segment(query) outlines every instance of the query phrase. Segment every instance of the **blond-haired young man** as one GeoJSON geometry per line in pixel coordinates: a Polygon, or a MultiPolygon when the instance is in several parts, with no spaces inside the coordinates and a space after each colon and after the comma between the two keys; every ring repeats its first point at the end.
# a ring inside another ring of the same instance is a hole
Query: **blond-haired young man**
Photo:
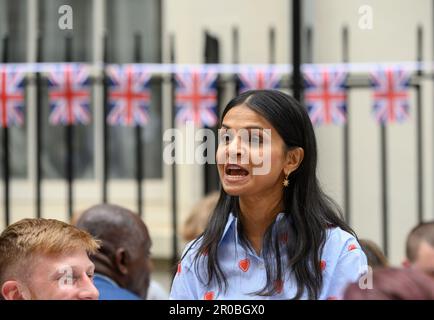
{"type": "Polygon", "coordinates": [[[51,299],[66,299],[70,300],[83,299],[98,299],[99,294],[93,283],[94,265],[89,258],[89,255],[95,253],[99,247],[99,243],[88,233],[66,223],[51,219],[24,219],[9,226],[0,234],[0,296],[7,300],[34,299],[46,300],[51,299]]]}

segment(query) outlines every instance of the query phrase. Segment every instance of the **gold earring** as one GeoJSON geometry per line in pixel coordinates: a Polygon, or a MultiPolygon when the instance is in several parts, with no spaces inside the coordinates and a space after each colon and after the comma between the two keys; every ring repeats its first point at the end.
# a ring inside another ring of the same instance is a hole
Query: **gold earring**
{"type": "Polygon", "coordinates": [[[289,185],[289,174],[291,173],[288,173],[288,174],[283,181],[283,183],[282,183],[284,187],[288,187],[289,185]]]}

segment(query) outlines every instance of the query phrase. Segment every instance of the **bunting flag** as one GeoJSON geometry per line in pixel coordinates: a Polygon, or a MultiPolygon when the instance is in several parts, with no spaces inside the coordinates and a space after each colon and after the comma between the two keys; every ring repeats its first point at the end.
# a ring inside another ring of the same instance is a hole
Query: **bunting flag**
{"type": "Polygon", "coordinates": [[[216,125],[218,121],[217,108],[217,75],[214,71],[202,69],[204,70],[189,70],[185,72],[177,73],[175,77],[176,81],[175,97],[176,111],[176,119],[178,123],[184,123],[187,121],[192,121],[197,125],[201,127],[204,126],[212,127],[216,125]]]}
{"type": "Polygon", "coordinates": [[[240,86],[240,93],[250,90],[259,89],[278,89],[280,85],[281,75],[271,68],[257,68],[249,67],[241,70],[238,75],[238,78],[240,86]]]}
{"type": "Polygon", "coordinates": [[[49,96],[51,111],[50,110],[49,120],[51,124],[56,125],[88,124],[91,120],[90,105],[90,83],[88,66],[81,64],[53,64],[47,74],[49,83],[49,96]]]}
{"type": "Polygon", "coordinates": [[[12,125],[21,126],[24,122],[24,117],[25,97],[24,90],[25,74],[20,68],[15,65],[9,64],[0,65],[0,123],[3,128],[7,127],[12,124],[12,125]]]}
{"type": "Polygon", "coordinates": [[[373,94],[373,113],[376,119],[380,123],[385,123],[402,122],[409,118],[409,98],[408,89],[410,81],[410,72],[404,70],[399,68],[387,68],[371,73],[371,82],[374,89],[373,94]]]}
{"type": "Polygon", "coordinates": [[[312,122],[314,125],[327,124],[336,124],[340,125],[345,123],[347,115],[346,98],[346,85],[347,73],[343,71],[323,69],[309,69],[304,71],[305,88],[304,97],[308,112],[312,122]]]}
{"type": "Polygon", "coordinates": [[[117,125],[130,126],[137,125],[142,126],[146,125],[149,119],[149,111],[151,100],[151,92],[149,86],[149,81],[152,77],[141,65],[110,65],[107,69],[107,74],[109,83],[108,92],[108,96],[109,112],[107,118],[107,122],[111,125],[117,125]]]}

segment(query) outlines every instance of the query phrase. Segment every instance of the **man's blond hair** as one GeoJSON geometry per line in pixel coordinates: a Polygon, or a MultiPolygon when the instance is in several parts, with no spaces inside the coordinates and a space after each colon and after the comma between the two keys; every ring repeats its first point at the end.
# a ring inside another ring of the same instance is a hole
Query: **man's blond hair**
{"type": "Polygon", "coordinates": [[[54,219],[39,219],[23,219],[7,227],[0,235],[0,285],[6,281],[9,277],[17,277],[22,272],[23,268],[30,268],[27,264],[30,258],[36,254],[57,255],[67,254],[77,250],[84,250],[89,254],[93,254],[99,249],[99,242],[93,238],[90,234],[71,225],[54,219]]]}

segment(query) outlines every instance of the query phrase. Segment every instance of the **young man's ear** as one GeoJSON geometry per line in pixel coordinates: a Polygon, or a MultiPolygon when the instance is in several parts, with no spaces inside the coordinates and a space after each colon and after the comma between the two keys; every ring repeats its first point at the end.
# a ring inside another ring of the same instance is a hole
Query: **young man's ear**
{"type": "Polygon", "coordinates": [[[1,289],[1,293],[4,299],[7,300],[23,300],[25,299],[22,293],[21,292],[19,283],[15,280],[9,280],[11,281],[7,281],[2,285],[1,289]]]}
{"type": "Polygon", "coordinates": [[[303,148],[299,147],[293,149],[288,151],[286,155],[286,164],[284,169],[285,175],[287,175],[294,171],[299,167],[303,160],[304,156],[304,152],[303,148]]]}

